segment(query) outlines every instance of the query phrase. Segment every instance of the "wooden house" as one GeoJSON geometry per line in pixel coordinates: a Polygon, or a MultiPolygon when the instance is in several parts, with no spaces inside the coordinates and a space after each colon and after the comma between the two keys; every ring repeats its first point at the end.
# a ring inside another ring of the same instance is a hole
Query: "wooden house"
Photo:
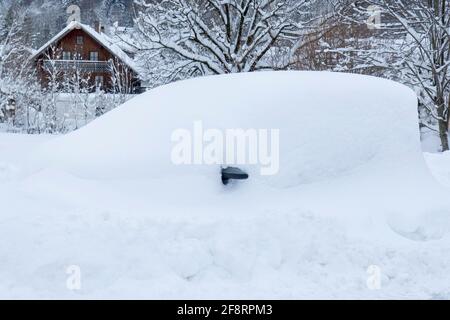
{"type": "Polygon", "coordinates": [[[55,82],[54,78],[58,77],[61,83],[75,74],[80,75],[84,80],[83,84],[93,91],[99,88],[107,92],[140,93],[141,87],[138,70],[133,61],[121,47],[105,34],[99,24],[94,28],[76,21],[72,21],[65,28],[33,54],[31,58],[37,70],[40,81],[44,87],[48,87],[50,81],[55,82]]]}

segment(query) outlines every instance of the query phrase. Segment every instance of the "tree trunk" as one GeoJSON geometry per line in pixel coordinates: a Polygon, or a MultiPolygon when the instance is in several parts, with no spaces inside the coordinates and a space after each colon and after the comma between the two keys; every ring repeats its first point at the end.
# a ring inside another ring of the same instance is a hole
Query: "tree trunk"
{"type": "Polygon", "coordinates": [[[449,142],[448,135],[449,125],[448,118],[446,115],[447,107],[445,104],[445,100],[443,96],[443,94],[439,94],[437,100],[438,109],[437,111],[439,119],[438,122],[439,131],[439,135],[441,142],[442,152],[449,151],[449,142]]]}
{"type": "Polygon", "coordinates": [[[448,122],[444,120],[439,120],[439,135],[441,143],[442,151],[442,152],[449,151],[448,131],[448,122]]]}

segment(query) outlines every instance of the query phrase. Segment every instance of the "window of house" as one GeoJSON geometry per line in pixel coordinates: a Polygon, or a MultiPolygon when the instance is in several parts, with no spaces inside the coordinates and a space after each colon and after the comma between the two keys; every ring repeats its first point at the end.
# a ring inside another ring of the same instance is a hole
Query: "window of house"
{"type": "Polygon", "coordinates": [[[95,83],[96,87],[101,88],[103,87],[104,79],[104,77],[102,76],[95,76],[95,83]]]}
{"type": "Polygon", "coordinates": [[[67,51],[63,51],[62,55],[62,59],[65,60],[71,60],[71,53],[67,51]]]}
{"type": "Polygon", "coordinates": [[[90,61],[98,61],[98,52],[90,52],[90,61]]]}
{"type": "Polygon", "coordinates": [[[84,37],[82,36],[77,36],[76,39],[76,44],[78,45],[82,45],[84,42],[84,37]]]}

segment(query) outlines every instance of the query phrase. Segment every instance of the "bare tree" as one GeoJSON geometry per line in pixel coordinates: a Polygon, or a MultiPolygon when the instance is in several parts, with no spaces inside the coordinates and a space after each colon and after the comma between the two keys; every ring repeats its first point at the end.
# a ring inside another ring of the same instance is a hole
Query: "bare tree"
{"type": "Polygon", "coordinates": [[[133,73],[128,66],[124,63],[117,57],[115,59],[110,61],[109,68],[110,73],[111,77],[110,79],[112,88],[114,93],[120,95],[123,99],[122,103],[126,101],[126,96],[133,94],[133,73]]]}
{"type": "Polygon", "coordinates": [[[64,76],[64,71],[60,62],[61,54],[61,50],[59,50],[53,45],[45,56],[47,58],[44,62],[44,68],[46,79],[46,85],[45,92],[47,99],[43,112],[45,119],[45,127],[50,133],[54,133],[58,132],[58,118],[57,114],[58,110],[58,105],[61,93],[65,85],[64,82],[66,79],[64,76]]]}
{"type": "Polygon", "coordinates": [[[72,64],[73,65],[72,70],[68,70],[64,75],[64,89],[68,94],[70,101],[70,120],[74,122],[72,127],[75,129],[79,129],[79,123],[78,119],[81,112],[84,121],[83,124],[86,125],[93,117],[90,103],[89,94],[93,89],[95,84],[90,83],[91,73],[84,71],[79,67],[77,57],[74,57],[72,64]]]}

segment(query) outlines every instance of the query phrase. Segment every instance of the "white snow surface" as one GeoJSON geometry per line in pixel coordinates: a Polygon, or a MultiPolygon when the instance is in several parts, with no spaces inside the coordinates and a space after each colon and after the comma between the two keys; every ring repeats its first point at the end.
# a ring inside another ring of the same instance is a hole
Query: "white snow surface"
{"type": "MultiPolygon", "coordinates": [[[[448,281],[450,209],[447,187],[438,183],[429,171],[421,152],[417,121],[417,101],[413,92],[398,83],[371,77],[343,74],[304,72],[259,73],[209,77],[180,82],[155,89],[132,100],[76,132],[57,138],[0,134],[0,201],[3,205],[0,216],[0,297],[9,298],[282,298],[293,299],[316,298],[450,298],[450,285],[448,281]],[[170,160],[171,134],[175,128],[191,129],[196,120],[202,120],[205,128],[280,129],[280,173],[273,176],[259,176],[257,167],[245,166],[251,179],[227,187],[221,186],[218,166],[174,166],[170,160]],[[74,291],[68,290],[66,268],[72,265],[80,266],[82,274],[82,289],[74,291]],[[372,291],[367,285],[367,267],[377,265],[381,271],[381,289],[372,291]],[[29,145],[36,146],[30,154],[29,145]]],[[[438,160],[426,155],[438,176],[449,157],[438,160]]]]}
{"type": "Polygon", "coordinates": [[[450,151],[442,153],[424,153],[426,161],[433,170],[432,172],[434,177],[443,185],[450,188],[450,151]]]}

